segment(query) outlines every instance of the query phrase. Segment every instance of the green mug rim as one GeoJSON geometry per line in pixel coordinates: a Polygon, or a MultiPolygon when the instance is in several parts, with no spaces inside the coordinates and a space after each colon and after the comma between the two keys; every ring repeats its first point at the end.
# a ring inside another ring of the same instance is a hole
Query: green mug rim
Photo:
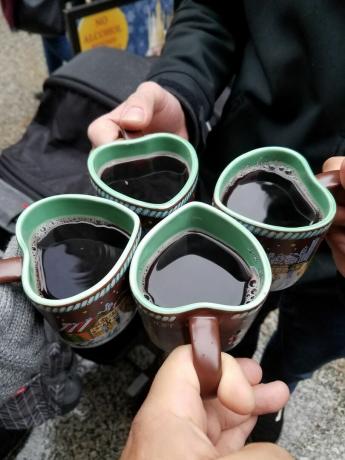
{"type": "Polygon", "coordinates": [[[88,170],[92,180],[99,188],[115,199],[129,204],[138,208],[143,208],[158,211],[164,211],[172,208],[183,199],[194,186],[197,179],[199,166],[197,154],[193,146],[185,139],[177,135],[169,133],[154,133],[152,134],[148,134],[138,138],[132,139],[122,139],[97,147],[90,152],[87,163],[88,170]],[[186,182],[179,192],[171,199],[169,201],[161,203],[153,203],[137,200],[127,195],[121,193],[108,186],[98,175],[94,166],[95,158],[106,148],[119,145],[133,145],[147,140],[148,141],[156,138],[168,138],[173,139],[183,144],[186,148],[190,156],[191,164],[188,178],[186,182]]]}
{"type": "Polygon", "coordinates": [[[240,223],[228,215],[211,206],[201,202],[195,201],[184,205],[164,219],[160,222],[146,234],[139,244],[132,259],[129,274],[130,287],[134,297],[139,304],[150,311],[164,316],[190,312],[200,309],[205,309],[229,312],[244,313],[256,308],[263,303],[270,291],[272,279],[272,274],[270,264],[267,256],[262,246],[252,233],[251,233],[240,223]],[[232,306],[207,302],[201,302],[175,307],[160,307],[146,299],[142,291],[138,285],[136,274],[139,267],[139,263],[141,255],[147,243],[159,233],[161,228],[170,224],[175,217],[193,208],[203,208],[209,212],[227,221],[232,226],[237,228],[243,234],[245,238],[249,239],[254,246],[262,262],[263,270],[263,282],[260,286],[260,290],[255,299],[245,304],[238,306],[232,306]]]}
{"type": "Polygon", "coordinates": [[[267,147],[263,147],[249,151],[239,156],[229,163],[227,167],[222,172],[218,179],[214,190],[213,201],[217,208],[248,225],[264,229],[275,232],[292,233],[297,233],[310,232],[321,229],[330,224],[334,218],[336,213],[336,204],[331,192],[319,182],[311,169],[309,164],[305,158],[298,152],[288,148],[276,146],[271,146],[267,147]],[[297,159],[302,165],[310,180],[319,191],[326,198],[329,207],[326,215],[320,220],[312,225],[297,227],[289,227],[277,226],[260,222],[247,217],[232,210],[222,203],[221,198],[224,191],[224,183],[226,178],[231,170],[247,158],[277,151],[290,154],[297,159]]]}
{"type": "Polygon", "coordinates": [[[103,198],[80,194],[65,194],[48,197],[40,200],[33,203],[22,212],[17,220],[16,229],[16,237],[23,254],[23,260],[21,280],[24,291],[29,298],[36,304],[53,308],[66,306],[66,305],[78,303],[96,293],[109,283],[123,264],[130,253],[140,232],[140,219],[135,213],[122,204],[113,202],[103,198]],[[133,230],[126,246],[123,252],[111,270],[97,283],[90,288],[76,295],[62,299],[48,299],[38,295],[32,288],[29,279],[29,274],[31,269],[30,264],[31,257],[30,250],[22,234],[26,219],[28,219],[31,212],[43,204],[52,203],[61,199],[66,200],[80,200],[105,204],[117,209],[127,214],[129,218],[133,221],[133,230]]]}

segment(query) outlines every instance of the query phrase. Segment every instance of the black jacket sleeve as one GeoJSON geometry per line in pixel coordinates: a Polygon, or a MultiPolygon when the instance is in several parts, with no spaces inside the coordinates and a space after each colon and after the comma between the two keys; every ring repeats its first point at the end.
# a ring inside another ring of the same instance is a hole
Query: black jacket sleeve
{"type": "Polygon", "coordinates": [[[187,116],[189,136],[194,145],[202,145],[205,138],[205,123],[210,117],[216,98],[235,74],[245,41],[244,15],[242,9],[242,1],[230,2],[232,6],[226,6],[228,2],[217,0],[182,0],[174,14],[174,18],[167,34],[166,41],[162,54],[151,70],[148,79],[156,82],[170,91],[180,100],[187,116]]]}

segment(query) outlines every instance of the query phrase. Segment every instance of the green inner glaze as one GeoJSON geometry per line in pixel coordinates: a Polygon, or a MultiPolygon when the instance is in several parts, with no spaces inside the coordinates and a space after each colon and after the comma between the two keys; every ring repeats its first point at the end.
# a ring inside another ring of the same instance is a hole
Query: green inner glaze
{"type": "Polygon", "coordinates": [[[279,232],[292,230],[297,232],[309,230],[311,231],[323,227],[331,222],[335,216],[336,208],[335,200],[329,191],[319,183],[312,171],[308,163],[302,155],[290,149],[279,147],[267,147],[254,150],[246,153],[233,160],[224,170],[218,180],[215,188],[214,197],[214,201],[217,207],[228,214],[248,224],[267,229],[279,232]],[[249,168],[256,167],[264,163],[275,163],[280,162],[294,170],[298,177],[309,193],[310,198],[321,213],[322,219],[314,224],[304,227],[281,227],[258,222],[235,212],[228,208],[222,203],[222,199],[229,185],[236,176],[242,171],[249,168]]]}
{"type": "MultiPolygon", "coordinates": [[[[229,246],[242,256],[246,263],[255,270],[259,277],[259,291],[255,300],[245,305],[246,311],[257,306],[265,297],[270,289],[271,281],[271,272],[268,259],[262,247],[253,235],[240,224],[230,217],[212,207],[202,203],[194,202],[180,208],[154,227],[144,238],[139,245],[133,258],[130,270],[130,282],[132,291],[137,300],[148,309],[161,314],[167,314],[167,309],[158,307],[147,300],[144,296],[142,290],[142,285],[145,269],[160,248],[165,247],[170,240],[175,239],[177,235],[188,230],[199,230],[212,236],[229,246]]],[[[169,308],[169,313],[176,313],[203,307],[235,311],[241,311],[242,307],[221,306],[210,303],[205,303],[201,306],[200,303],[181,307],[169,308]]]]}
{"type": "Polygon", "coordinates": [[[103,190],[111,196],[119,200],[127,202],[136,206],[143,206],[147,208],[161,210],[168,208],[179,202],[194,184],[198,174],[198,161],[196,153],[193,147],[190,143],[179,137],[171,134],[153,134],[142,137],[138,139],[117,141],[113,143],[94,149],[91,153],[88,160],[88,167],[89,173],[93,181],[103,190]],[[121,159],[133,157],[143,157],[157,153],[170,155],[173,154],[179,156],[188,165],[189,173],[189,177],[186,183],[177,195],[168,202],[157,204],[143,202],[117,192],[102,181],[99,176],[100,170],[108,163],[116,159],[121,159]]]}
{"type": "MultiPolygon", "coordinates": [[[[34,261],[31,252],[31,242],[36,230],[44,224],[52,220],[74,216],[81,217],[89,217],[107,221],[115,225],[126,232],[131,236],[127,246],[114,268],[122,264],[124,258],[126,258],[140,230],[139,218],[131,211],[123,206],[101,198],[84,195],[60,195],[47,198],[39,201],[31,205],[22,213],[17,222],[16,231],[17,238],[23,252],[24,256],[22,279],[23,287],[27,295],[35,302],[49,306],[66,305],[66,299],[58,300],[45,299],[38,295],[35,272],[34,261]]],[[[87,291],[78,295],[71,297],[69,301],[78,301],[87,295],[87,293],[97,289],[100,283],[105,284],[106,277],[95,286],[87,291]]]]}

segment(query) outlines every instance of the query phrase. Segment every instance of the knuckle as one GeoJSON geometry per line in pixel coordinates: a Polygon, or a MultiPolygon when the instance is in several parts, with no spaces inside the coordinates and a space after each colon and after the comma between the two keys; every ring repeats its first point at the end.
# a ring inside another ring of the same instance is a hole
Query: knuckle
{"type": "Polygon", "coordinates": [[[93,137],[97,128],[98,124],[98,120],[99,119],[95,120],[88,126],[87,130],[87,134],[89,138],[93,137]]]}

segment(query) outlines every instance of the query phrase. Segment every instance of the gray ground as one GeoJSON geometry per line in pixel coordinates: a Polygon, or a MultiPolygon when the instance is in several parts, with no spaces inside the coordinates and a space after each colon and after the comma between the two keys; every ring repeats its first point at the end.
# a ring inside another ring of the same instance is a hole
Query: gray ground
{"type": "MultiPolygon", "coordinates": [[[[71,413],[66,416],[53,420],[34,430],[21,453],[17,456],[17,460],[50,460],[91,459],[96,458],[104,460],[118,458],[132,417],[132,411],[123,391],[135,374],[133,367],[127,361],[120,361],[116,367],[109,368],[95,365],[83,360],[81,367],[85,388],[85,393],[78,407],[71,413]]],[[[286,413],[286,421],[280,444],[286,448],[299,460],[345,460],[345,360],[338,360],[324,367],[316,373],[312,379],[301,384],[291,398],[286,413]]],[[[39,91],[46,74],[41,45],[39,39],[25,34],[10,34],[2,18],[0,18],[0,149],[12,144],[21,136],[35,111],[37,104],[33,97],[34,92],[39,91]]],[[[275,326],[276,318],[274,314],[268,318],[263,328],[260,344],[260,349],[275,326]]]]}

